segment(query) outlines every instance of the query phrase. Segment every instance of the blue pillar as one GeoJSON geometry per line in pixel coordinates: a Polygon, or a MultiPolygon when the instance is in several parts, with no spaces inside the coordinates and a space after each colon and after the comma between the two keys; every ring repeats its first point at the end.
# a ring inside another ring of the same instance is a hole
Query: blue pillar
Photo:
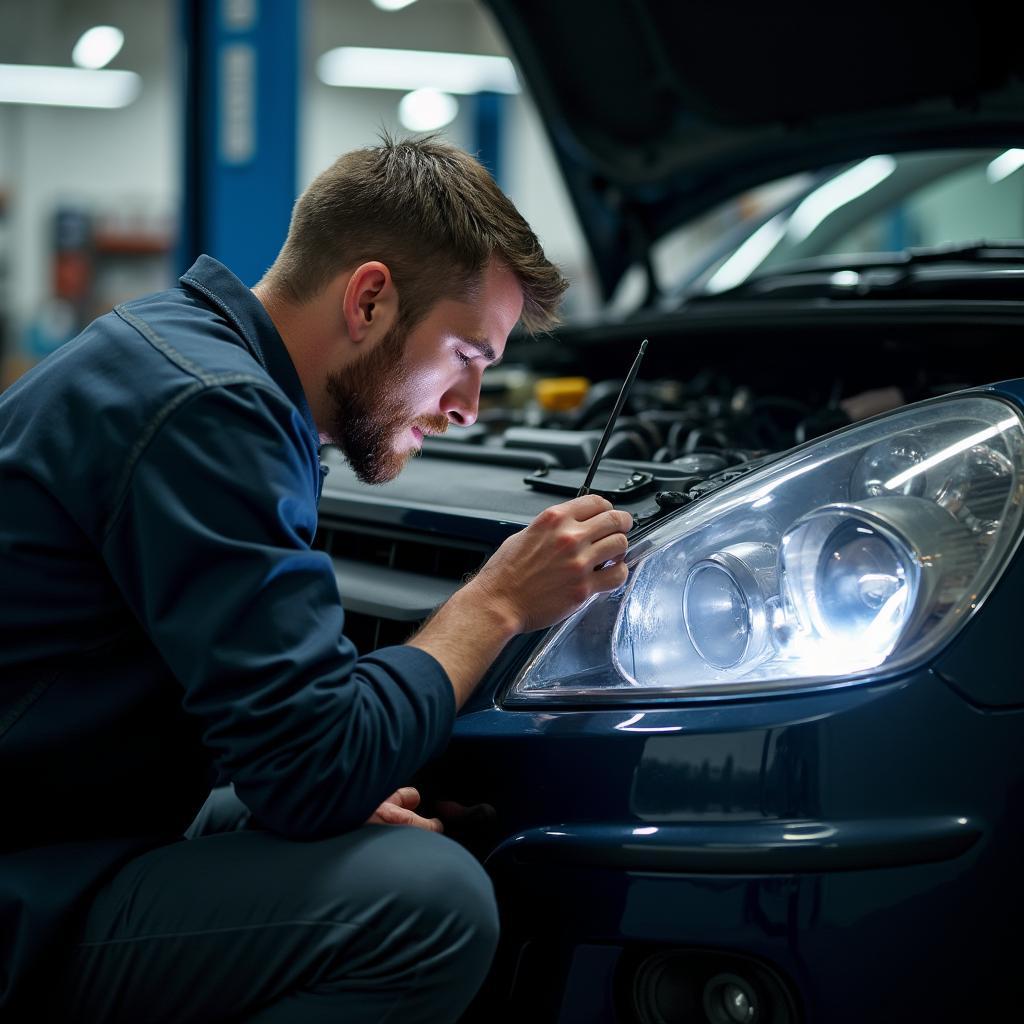
{"type": "Polygon", "coordinates": [[[246,284],[254,284],[274,259],[285,237],[296,190],[300,3],[290,0],[180,0],[185,53],[185,186],[178,263],[184,270],[202,251],[222,261],[246,284]]]}
{"type": "Polygon", "coordinates": [[[474,95],[474,144],[472,150],[484,166],[488,168],[499,187],[503,187],[503,175],[501,138],[503,127],[504,95],[494,92],[481,92],[474,95]]]}

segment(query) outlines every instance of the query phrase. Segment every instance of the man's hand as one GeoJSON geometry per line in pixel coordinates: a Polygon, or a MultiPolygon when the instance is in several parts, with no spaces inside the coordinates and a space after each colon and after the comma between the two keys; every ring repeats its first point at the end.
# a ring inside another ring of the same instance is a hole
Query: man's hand
{"type": "Polygon", "coordinates": [[[570,614],[595,593],[612,590],[625,583],[628,573],[622,559],[628,547],[626,533],[633,523],[630,514],[614,510],[608,500],[592,494],[550,507],[539,514],[528,527],[506,540],[473,579],[452,596],[408,643],[431,654],[442,664],[452,682],[457,707],[465,701],[501,649],[514,635],[550,626],[570,614]]]}
{"type": "Polygon", "coordinates": [[[625,582],[628,573],[622,560],[628,547],[627,531],[632,527],[632,518],[627,512],[618,511],[604,498],[592,494],[544,509],[527,528],[506,540],[466,588],[477,588],[487,603],[508,610],[516,632],[527,632],[549,626],[566,617],[595,593],[615,589],[625,582]]]}
{"type": "Polygon", "coordinates": [[[368,820],[367,824],[410,826],[434,832],[443,832],[442,822],[436,818],[426,818],[415,813],[415,809],[420,805],[420,793],[414,787],[402,787],[383,802],[368,820]]]}

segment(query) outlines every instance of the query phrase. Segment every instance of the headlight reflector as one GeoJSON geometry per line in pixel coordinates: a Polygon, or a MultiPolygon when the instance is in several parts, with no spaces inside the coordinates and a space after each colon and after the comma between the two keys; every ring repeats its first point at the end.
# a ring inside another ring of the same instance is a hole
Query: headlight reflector
{"type": "Polygon", "coordinates": [[[831,644],[843,649],[850,648],[855,658],[859,650],[872,664],[890,654],[907,624],[921,582],[918,562],[904,540],[889,528],[858,514],[855,506],[828,506],[804,516],[784,538],[781,561],[787,596],[795,612],[793,627],[802,634],[816,637],[822,645],[831,644]]]}

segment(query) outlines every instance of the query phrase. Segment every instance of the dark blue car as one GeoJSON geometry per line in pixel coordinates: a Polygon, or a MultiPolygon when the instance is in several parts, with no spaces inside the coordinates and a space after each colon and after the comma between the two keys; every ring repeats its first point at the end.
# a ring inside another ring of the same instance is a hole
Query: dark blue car
{"type": "Polygon", "coordinates": [[[512,342],[474,427],[435,439],[393,484],[366,488],[331,454],[318,541],[337,559],[349,633],[363,650],[400,640],[507,536],[549,504],[575,494],[640,338],[651,344],[594,486],[635,517],[628,584],[594,599],[561,625],[511,645],[459,718],[449,750],[421,782],[430,796],[477,807],[454,831],[491,871],[503,916],[503,945],[471,1017],[586,1024],[853,1024],[1024,1020],[1018,990],[1024,844],[1024,561],[1018,552],[1024,522],[1024,361],[1024,95],[1011,25],[986,6],[942,18],[913,6],[820,10],[800,18],[788,6],[739,11],[732,5],[580,4],[490,0],[547,123],[607,297],[630,271],[645,278],[640,303],[618,319],[568,326],[549,342],[512,342]],[[564,409],[519,401],[523,381],[574,374],[596,381],[578,404],[564,409]]]}

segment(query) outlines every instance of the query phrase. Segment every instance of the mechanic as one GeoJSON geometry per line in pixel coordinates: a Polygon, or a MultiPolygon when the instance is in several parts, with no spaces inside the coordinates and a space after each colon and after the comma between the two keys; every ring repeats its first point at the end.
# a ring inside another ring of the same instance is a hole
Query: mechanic
{"type": "Polygon", "coordinates": [[[622,584],[629,517],[593,494],[550,508],[514,536],[407,643],[360,657],[347,639],[330,557],[312,548],[323,476],[318,447],[328,437],[368,483],[391,480],[429,434],[475,421],[483,370],[499,360],[513,326],[547,330],[566,284],[521,216],[475,159],[435,139],[396,142],[385,136],[379,146],[344,155],[297,200],[286,243],[264,278],[251,291],[216,260],[203,255],[172,290],[128,303],[99,319],[0,396],[0,746],[5,805],[0,855],[0,1018],[120,1021],[444,1021],[458,1018],[487,972],[498,935],[494,895],[480,864],[419,813],[413,774],[444,748],[457,710],[511,636],[560,621],[591,595],[622,584]],[[201,808],[215,780],[234,783],[201,808]]]}

